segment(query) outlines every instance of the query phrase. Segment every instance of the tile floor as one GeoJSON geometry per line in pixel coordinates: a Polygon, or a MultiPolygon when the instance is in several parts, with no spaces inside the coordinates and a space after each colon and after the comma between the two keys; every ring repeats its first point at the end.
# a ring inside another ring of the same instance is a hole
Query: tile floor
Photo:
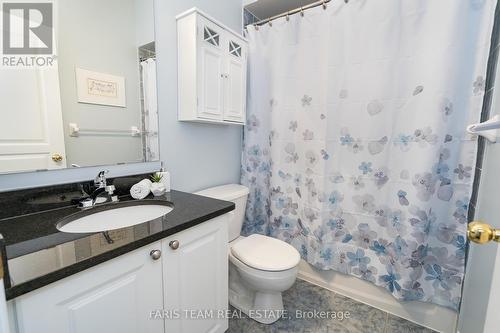
{"type": "Polygon", "coordinates": [[[229,320],[229,328],[228,333],[323,333],[343,332],[350,333],[428,333],[435,332],[377,309],[309,283],[298,279],[295,285],[283,295],[283,299],[288,318],[282,318],[270,326],[261,324],[247,317],[229,320]],[[335,312],[338,318],[320,319],[303,319],[295,317],[296,311],[308,311],[313,310],[335,312]],[[339,312],[349,312],[350,316],[340,320],[339,312]]]}

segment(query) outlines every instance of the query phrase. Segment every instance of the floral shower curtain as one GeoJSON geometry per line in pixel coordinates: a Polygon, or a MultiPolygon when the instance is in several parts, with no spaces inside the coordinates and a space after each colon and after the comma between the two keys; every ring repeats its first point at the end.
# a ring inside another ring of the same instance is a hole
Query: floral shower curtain
{"type": "Polygon", "coordinates": [[[486,68],[496,0],[392,0],[378,1],[352,0],[331,2],[326,10],[320,6],[297,15],[273,21],[272,26],[248,27],[249,49],[249,94],[242,163],[242,183],[251,188],[246,214],[244,234],[263,233],[284,240],[297,248],[305,260],[318,268],[350,274],[385,288],[398,299],[426,301],[456,309],[460,301],[465,259],[467,212],[474,173],[477,139],[465,133],[466,124],[479,122],[484,91],[486,68]]]}

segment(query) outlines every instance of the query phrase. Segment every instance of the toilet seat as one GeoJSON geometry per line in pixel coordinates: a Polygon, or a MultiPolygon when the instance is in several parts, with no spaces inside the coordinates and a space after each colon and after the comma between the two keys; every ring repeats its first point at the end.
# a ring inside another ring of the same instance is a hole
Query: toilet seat
{"type": "Polygon", "coordinates": [[[294,247],[283,241],[270,237],[258,234],[254,234],[244,238],[240,239],[231,246],[231,254],[243,263],[252,268],[265,271],[281,271],[288,270],[297,266],[300,260],[300,256],[298,252],[294,247]]]}

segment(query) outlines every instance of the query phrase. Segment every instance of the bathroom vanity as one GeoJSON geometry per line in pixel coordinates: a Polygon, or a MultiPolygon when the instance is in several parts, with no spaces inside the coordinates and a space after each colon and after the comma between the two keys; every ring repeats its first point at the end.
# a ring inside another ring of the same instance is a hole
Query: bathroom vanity
{"type": "MultiPolygon", "coordinates": [[[[65,233],[57,229],[58,222],[81,212],[75,205],[49,204],[50,209],[34,212],[29,210],[20,215],[5,218],[5,212],[0,220],[0,233],[4,235],[6,259],[6,287],[11,329],[18,333],[41,332],[223,332],[229,327],[226,316],[228,293],[227,229],[228,213],[234,209],[233,203],[176,191],[159,198],[148,197],[145,201],[169,204],[174,209],[166,215],[147,222],[107,232],[89,233],[65,233]]],[[[12,192],[7,204],[17,201],[21,205],[36,199],[29,190],[12,192]]],[[[120,196],[120,205],[140,203],[125,196],[120,196]]],[[[37,200],[54,194],[37,193],[37,200]]],[[[112,212],[114,202],[97,208],[107,207],[112,212]]],[[[19,214],[17,205],[11,211],[19,214]]],[[[10,193],[1,193],[4,198],[10,193]]]]}

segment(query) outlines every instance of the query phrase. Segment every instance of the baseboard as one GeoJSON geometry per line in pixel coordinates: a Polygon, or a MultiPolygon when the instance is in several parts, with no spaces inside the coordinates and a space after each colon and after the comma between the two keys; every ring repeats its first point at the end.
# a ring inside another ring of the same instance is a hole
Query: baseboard
{"type": "Polygon", "coordinates": [[[333,271],[324,271],[318,270],[302,260],[299,266],[299,278],[329,290],[366,304],[407,320],[442,333],[456,333],[457,313],[447,308],[428,303],[420,302],[401,302],[397,300],[383,289],[361,279],[333,271]]]}

